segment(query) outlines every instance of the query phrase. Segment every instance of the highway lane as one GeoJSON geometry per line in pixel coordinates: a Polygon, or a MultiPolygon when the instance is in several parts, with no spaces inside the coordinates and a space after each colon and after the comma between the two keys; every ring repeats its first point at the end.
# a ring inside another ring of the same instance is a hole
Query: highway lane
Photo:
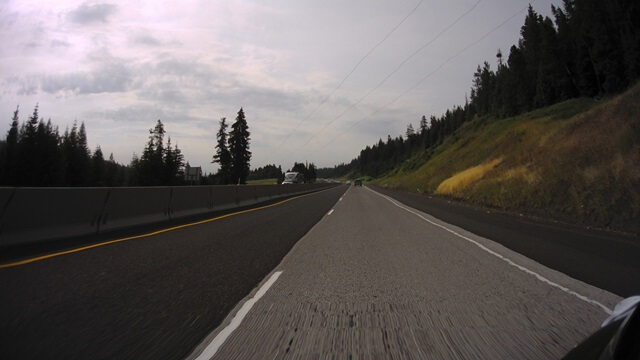
{"type": "Polygon", "coordinates": [[[334,209],[306,234],[274,270],[275,278],[265,277],[268,290],[255,291],[244,300],[261,296],[253,305],[235,331],[225,338],[232,320],[246,302],[239,303],[222,325],[189,358],[195,358],[202,350],[218,359],[316,358],[481,359],[557,359],[601,325],[608,312],[621,298],[541,265],[497,243],[454,226],[362,187],[351,187],[334,209]]]}
{"type": "Polygon", "coordinates": [[[421,210],[449,223],[460,226],[473,233],[493,240],[540,263],[580,280],[624,297],[640,295],[640,237],[569,226],[562,224],[516,216],[506,213],[459,204],[445,200],[401,191],[374,187],[374,189],[392,197],[411,207],[421,210]]]}
{"type": "Polygon", "coordinates": [[[256,286],[281,260],[301,237],[330,210],[348,187],[340,186],[329,190],[302,197],[268,208],[145,238],[113,244],[15,267],[0,270],[0,357],[4,359],[180,359],[186,357],[199,342],[222,321],[232,308],[256,286]]]}

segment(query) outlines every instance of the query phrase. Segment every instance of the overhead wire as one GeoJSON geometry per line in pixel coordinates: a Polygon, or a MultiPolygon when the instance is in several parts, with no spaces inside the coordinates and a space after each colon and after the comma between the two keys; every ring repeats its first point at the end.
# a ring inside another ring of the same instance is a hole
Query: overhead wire
{"type": "MultiPolygon", "coordinates": [[[[520,14],[528,9],[529,5],[511,16],[478,39],[471,43],[439,65],[437,68],[425,76],[415,84],[396,97],[395,98],[365,117],[352,124],[347,130],[338,134],[330,141],[318,149],[308,152],[305,157],[314,152],[316,152],[324,149],[343,135],[350,132],[355,126],[379,112],[395,102],[402,97],[420,85],[447,64],[483,40],[520,14]]],[[[531,4],[537,0],[533,0],[528,4],[531,4]]]]}
{"type": "Polygon", "coordinates": [[[379,42],[363,57],[358,61],[354,67],[332,91],[302,120],[298,123],[295,127],[285,138],[280,145],[277,146],[275,150],[273,150],[270,156],[271,157],[285,144],[292,134],[296,132],[301,125],[303,123],[307,120],[338,90],[339,90],[349,77],[354,73],[364,60],[366,60],[380,45],[386,41],[389,36],[409,18],[418,8],[425,0],[420,0],[416,6],[394,27],[389,31],[383,39],[379,42]]]}
{"type": "Polygon", "coordinates": [[[301,146],[296,151],[298,151],[306,146],[315,138],[322,133],[332,124],[339,119],[365,99],[372,93],[378,89],[392,76],[396,73],[410,60],[426,48],[437,40],[444,34],[475,9],[483,0],[478,0],[464,13],[441,31],[433,38],[416,50],[410,55],[400,62],[398,66],[391,72],[379,83],[372,89],[362,96],[359,100],[354,103],[332,120],[326,124],[322,129],[314,134],[301,146]]]}

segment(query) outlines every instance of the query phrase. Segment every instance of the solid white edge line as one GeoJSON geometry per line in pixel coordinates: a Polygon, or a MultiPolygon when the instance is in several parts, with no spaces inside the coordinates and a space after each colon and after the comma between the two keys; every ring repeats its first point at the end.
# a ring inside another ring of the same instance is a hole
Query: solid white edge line
{"type": "Polygon", "coordinates": [[[196,359],[198,360],[211,359],[216,353],[226,340],[239,326],[252,307],[268,290],[276,281],[283,271],[276,271],[269,279],[258,291],[254,296],[254,297],[246,301],[231,321],[211,342],[196,359]]]}
{"type": "Polygon", "coordinates": [[[458,233],[440,224],[434,222],[424,217],[420,214],[407,207],[401,205],[387,196],[370,189],[369,190],[387,200],[396,206],[404,210],[413,214],[435,226],[439,227],[473,244],[492,255],[506,262],[510,265],[517,268],[522,271],[535,277],[540,281],[549,285],[557,288],[586,302],[599,307],[603,309],[609,316],[613,311],[606,306],[597,301],[575,292],[546,278],[539,274],[527,268],[516,263],[502,255],[488,248],[474,240],[458,233]]]}
{"type": "Polygon", "coordinates": [[[334,211],[334,209],[331,209],[328,213],[327,215],[331,215],[334,211]]]}

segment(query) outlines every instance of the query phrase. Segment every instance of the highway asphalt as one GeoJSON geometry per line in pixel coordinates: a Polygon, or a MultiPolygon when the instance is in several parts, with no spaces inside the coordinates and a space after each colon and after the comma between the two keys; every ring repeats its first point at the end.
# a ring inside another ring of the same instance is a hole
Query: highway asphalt
{"type": "MultiPolygon", "coordinates": [[[[0,354],[12,359],[71,358],[112,359],[175,359],[192,358],[226,327],[236,313],[275,271],[283,272],[218,351],[217,358],[300,358],[332,356],[338,358],[511,358],[536,359],[557,358],[599,326],[620,297],[638,290],[637,242],[630,238],[561,227],[390,190],[340,186],[266,208],[140,239],[115,244],[0,270],[0,354]],[[382,197],[382,193],[391,195],[412,207],[404,210],[400,202],[382,197]],[[540,276],[523,271],[513,263],[540,276]],[[590,234],[595,240],[582,240],[590,234]],[[583,296],[587,301],[561,288],[583,296]]],[[[114,235],[121,237],[158,229],[152,227],[114,235]]],[[[17,249],[9,257],[25,258],[29,255],[17,249]]],[[[70,239],[65,248],[81,243],[83,239],[70,239]]],[[[87,239],[90,244],[108,239],[87,239]]],[[[57,250],[38,248],[37,253],[57,250]]]]}
{"type": "Polygon", "coordinates": [[[570,276],[623,297],[640,295],[640,236],[620,234],[593,229],[587,229],[549,221],[537,220],[499,211],[474,207],[437,198],[433,198],[413,193],[374,187],[376,191],[391,196],[409,206],[430,214],[445,222],[459,226],[477,235],[491,239],[550,268],[560,271],[570,276]]]}
{"type": "Polygon", "coordinates": [[[253,306],[232,333],[227,337],[228,330],[244,313],[237,307],[224,322],[190,358],[197,358],[199,351],[216,359],[330,358],[343,359],[553,359],[561,356],[600,326],[610,310],[621,298],[545,267],[494,242],[410,208],[363,187],[352,187],[335,207],[303,238],[274,270],[272,278],[245,299],[261,296],[257,301],[245,301],[253,306]]]}
{"type": "MultiPolygon", "coordinates": [[[[185,358],[204,337],[219,325],[233,307],[255,287],[283,258],[300,238],[328,212],[348,187],[341,186],[295,199],[279,205],[145,238],[113,244],[15,267],[0,270],[0,359],[180,359],[185,358]]],[[[117,233],[123,237],[131,234],[117,233]]],[[[22,259],[25,254],[18,252],[22,259]]]]}

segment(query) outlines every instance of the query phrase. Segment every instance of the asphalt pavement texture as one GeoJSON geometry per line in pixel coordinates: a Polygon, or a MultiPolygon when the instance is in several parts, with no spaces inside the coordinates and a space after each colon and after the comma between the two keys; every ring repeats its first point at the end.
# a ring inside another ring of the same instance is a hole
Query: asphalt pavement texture
{"type": "MultiPolygon", "coordinates": [[[[216,334],[273,270],[284,269],[282,277],[250,313],[244,325],[258,324],[258,328],[240,328],[224,345],[218,358],[310,357],[367,358],[557,358],[599,326],[606,314],[600,309],[523,275],[456,238],[424,223],[409,220],[412,216],[365,188],[340,186],[266,209],[146,238],[110,245],[0,271],[0,357],[12,359],[184,359],[197,348],[205,337],[216,334]]],[[[640,269],[637,238],[565,227],[392,190],[376,189],[453,226],[464,234],[530,267],[567,288],[578,290],[612,308],[620,297],[640,293],[640,269]]],[[[57,250],[158,229],[155,225],[112,234],[104,238],[72,239],[55,246],[44,245],[5,253],[4,260],[57,250]]]]}
{"type": "Polygon", "coordinates": [[[340,186],[296,199],[273,207],[150,237],[109,245],[12,268],[0,269],[0,357],[5,359],[184,359],[204,337],[219,325],[233,307],[255,287],[282,259],[300,238],[325,215],[347,188],[340,186]]]}
{"type": "Polygon", "coordinates": [[[550,268],[560,271],[574,278],[624,297],[640,295],[640,236],[628,235],[593,229],[587,229],[547,220],[534,219],[514,214],[462,204],[444,199],[373,186],[375,190],[392,197],[411,207],[430,214],[439,219],[448,223],[459,226],[477,235],[491,239],[550,268]]]}
{"type": "MultiPolygon", "coordinates": [[[[274,271],[282,273],[247,314],[238,327],[219,348],[213,359],[325,359],[550,359],[559,358],[598,328],[620,297],[584,283],[544,266],[497,243],[403,205],[364,187],[351,187],[333,209],[299,241],[274,271]]],[[[212,335],[220,334],[237,312],[237,307],[212,335]]]]}

